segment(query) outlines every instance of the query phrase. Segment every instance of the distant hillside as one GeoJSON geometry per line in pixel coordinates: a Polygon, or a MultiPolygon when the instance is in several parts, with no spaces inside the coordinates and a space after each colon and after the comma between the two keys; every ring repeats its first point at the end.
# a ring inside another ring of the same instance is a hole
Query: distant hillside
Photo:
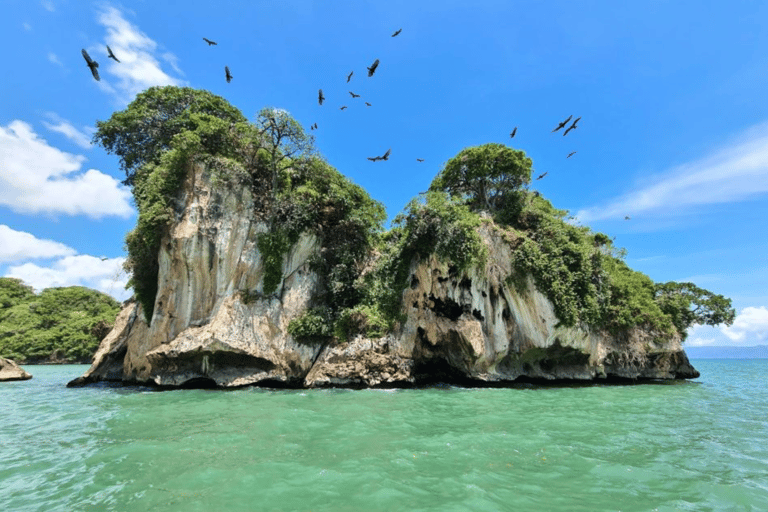
{"type": "Polygon", "coordinates": [[[684,347],[690,359],[768,359],[768,344],[748,347],[716,346],[684,347]]]}
{"type": "Polygon", "coordinates": [[[99,343],[111,330],[121,304],[102,292],[78,286],[48,288],[37,294],[20,280],[13,278],[0,278],[0,356],[12,359],[21,364],[52,363],[90,363],[99,343]]]}

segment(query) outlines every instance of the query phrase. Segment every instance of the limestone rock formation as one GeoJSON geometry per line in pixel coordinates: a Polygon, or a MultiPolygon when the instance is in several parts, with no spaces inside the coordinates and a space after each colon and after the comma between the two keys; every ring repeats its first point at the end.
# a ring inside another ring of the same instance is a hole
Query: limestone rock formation
{"type": "Polygon", "coordinates": [[[7,359],[0,357],[0,381],[30,380],[33,376],[27,372],[16,364],[13,360],[7,359]]]}
{"type": "Polygon", "coordinates": [[[127,302],[112,331],[103,341],[90,369],[70,386],[100,381],[151,383],[161,386],[204,386],[233,387],[253,384],[296,387],[337,386],[361,387],[409,385],[433,381],[461,383],[508,383],[520,379],[552,380],[655,379],[695,378],[700,374],[690,365],[678,338],[662,340],[647,331],[635,328],[617,336],[585,326],[560,327],[552,305],[530,280],[522,293],[504,281],[510,272],[512,247],[486,222],[479,231],[490,253],[485,269],[457,272],[433,256],[411,264],[410,281],[402,296],[406,320],[377,340],[360,336],[342,344],[297,342],[288,332],[287,325],[309,308],[322,283],[309,263],[321,247],[314,235],[303,234],[283,260],[282,279],[275,294],[264,294],[265,265],[257,244],[258,235],[268,228],[253,215],[254,200],[248,188],[214,188],[205,164],[192,164],[176,202],[176,220],[163,239],[159,256],[159,284],[150,325],[146,323],[140,304],[127,302]]]}

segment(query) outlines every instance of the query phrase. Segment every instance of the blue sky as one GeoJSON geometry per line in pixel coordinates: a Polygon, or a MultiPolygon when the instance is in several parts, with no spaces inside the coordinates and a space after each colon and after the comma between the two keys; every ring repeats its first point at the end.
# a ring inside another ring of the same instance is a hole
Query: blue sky
{"type": "Polygon", "coordinates": [[[116,158],[89,144],[97,120],[105,120],[147,86],[173,84],[205,89],[224,97],[251,119],[265,105],[286,109],[306,127],[317,122],[316,145],[332,165],[385,204],[391,220],[415,194],[426,189],[444,163],[466,146],[502,141],[531,156],[535,173],[548,175],[532,184],[558,207],[569,210],[584,224],[615,237],[615,244],[628,250],[627,263],[658,281],[688,281],[731,298],[739,316],[732,328],[693,328],[687,344],[752,345],[768,341],[768,29],[768,3],[760,1],[713,2],[709,1],[437,1],[133,2],[119,3],[72,0],[4,0],[0,20],[0,62],[5,71],[0,88],[0,275],[20,278],[35,287],[86,285],[127,299],[121,267],[125,234],[135,225],[136,213],[116,158]],[[570,114],[583,119],[566,137],[550,131],[570,114]],[[94,81],[80,52],[83,47],[100,65],[101,82],[94,81]],[[390,161],[370,163],[365,157],[382,154],[392,147],[390,161]],[[365,71],[377,57],[381,65],[371,79],[365,71]],[[106,59],[107,43],[122,63],[106,59]],[[317,105],[318,88],[325,92],[326,104],[317,105]],[[226,64],[234,77],[229,85],[223,77],[226,64]],[[203,36],[219,43],[209,48],[203,36]]]}

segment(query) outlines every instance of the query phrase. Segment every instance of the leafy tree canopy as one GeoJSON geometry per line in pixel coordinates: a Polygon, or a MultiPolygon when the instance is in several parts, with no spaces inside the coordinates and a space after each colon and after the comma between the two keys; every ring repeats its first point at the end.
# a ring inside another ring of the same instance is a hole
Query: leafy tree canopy
{"type": "Polygon", "coordinates": [[[732,307],[731,300],[723,296],[698,287],[692,283],[686,282],[669,282],[655,284],[655,299],[663,311],[671,317],[672,321],[680,333],[684,336],[687,329],[695,325],[715,325],[722,324],[731,325],[735,318],[735,311],[732,307]]]}
{"type": "Polygon", "coordinates": [[[32,287],[24,284],[20,278],[0,278],[0,311],[26,301],[35,295],[32,287]]]}
{"type": "Polygon", "coordinates": [[[531,179],[532,162],[523,151],[516,150],[499,143],[490,143],[480,146],[466,148],[447,162],[444,168],[432,182],[429,189],[444,191],[453,197],[463,200],[474,211],[485,210],[491,212],[497,212],[504,208],[531,179]]]}
{"type": "MultiPolygon", "coordinates": [[[[108,121],[97,121],[97,131],[92,141],[102,146],[109,152],[118,155],[121,160],[121,166],[127,175],[124,184],[133,185],[136,171],[146,163],[157,162],[163,151],[168,150],[175,135],[188,131],[194,131],[202,119],[218,118],[231,123],[245,122],[246,119],[238,109],[230,105],[226,100],[207,91],[170,86],[152,87],[141,93],[124,110],[114,113],[108,121]]],[[[216,141],[202,141],[212,143],[216,141]]]]}
{"type": "MultiPolygon", "coordinates": [[[[78,286],[45,289],[39,294],[27,294],[10,306],[0,310],[0,356],[8,357],[22,363],[31,363],[52,360],[86,363],[90,361],[100,342],[111,329],[120,308],[120,303],[104,293],[78,286]]],[[[31,288],[23,285],[19,279],[0,278],[0,294],[9,289],[23,289],[31,292],[31,288]]]]}

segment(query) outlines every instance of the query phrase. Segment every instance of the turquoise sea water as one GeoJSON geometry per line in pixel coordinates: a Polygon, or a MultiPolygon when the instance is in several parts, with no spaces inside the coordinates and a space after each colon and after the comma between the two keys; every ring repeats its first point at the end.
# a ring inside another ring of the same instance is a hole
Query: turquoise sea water
{"type": "Polygon", "coordinates": [[[87,366],[27,366],[33,380],[0,384],[0,507],[5,511],[133,511],[406,510],[647,511],[768,510],[768,361],[694,360],[703,377],[695,381],[652,385],[486,389],[439,387],[411,390],[272,390],[249,388],[231,391],[189,390],[158,392],[143,388],[65,388],[67,381],[83,373],[87,366]]]}

